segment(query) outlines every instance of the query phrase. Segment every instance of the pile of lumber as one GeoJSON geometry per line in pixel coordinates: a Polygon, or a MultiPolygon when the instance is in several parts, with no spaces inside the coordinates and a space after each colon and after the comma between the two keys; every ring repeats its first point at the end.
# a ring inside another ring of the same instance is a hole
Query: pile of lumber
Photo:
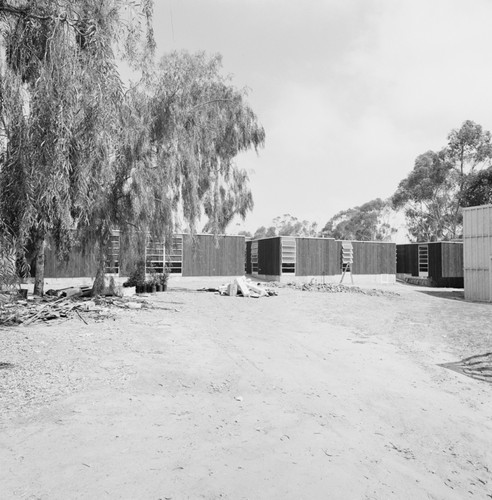
{"type": "Polygon", "coordinates": [[[144,299],[136,298],[103,297],[85,298],[78,295],[73,295],[69,297],[53,298],[47,296],[40,298],[29,297],[29,300],[18,300],[0,301],[0,326],[30,325],[36,322],[46,322],[52,320],[63,320],[77,317],[82,321],[87,324],[85,317],[97,320],[105,319],[112,314],[111,310],[115,308],[136,309],[151,307],[150,303],[144,299]]]}
{"type": "Polygon", "coordinates": [[[235,296],[240,296],[252,298],[256,298],[274,296],[278,295],[277,291],[260,283],[256,283],[251,280],[244,277],[238,277],[229,283],[221,286],[218,290],[220,295],[235,296]]]}
{"type": "Polygon", "coordinates": [[[0,325],[6,326],[10,326],[22,324],[26,326],[37,321],[44,321],[68,317],[76,305],[75,303],[68,299],[63,298],[54,300],[53,299],[37,300],[35,301],[17,300],[6,303],[5,302],[0,305],[0,325]]]}
{"type": "Polygon", "coordinates": [[[80,297],[82,296],[87,297],[91,295],[92,291],[92,287],[88,286],[81,286],[79,287],[69,287],[61,289],[56,289],[58,290],[51,289],[46,292],[46,295],[59,298],[68,297],[80,297]]]}

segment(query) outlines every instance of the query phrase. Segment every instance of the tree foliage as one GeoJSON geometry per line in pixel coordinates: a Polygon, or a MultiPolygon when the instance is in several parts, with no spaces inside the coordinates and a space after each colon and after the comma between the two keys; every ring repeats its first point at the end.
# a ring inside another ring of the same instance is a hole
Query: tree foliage
{"type": "Polygon", "coordinates": [[[481,125],[477,124],[470,120],[466,120],[459,129],[453,129],[448,136],[448,143],[444,151],[448,160],[452,162],[453,165],[460,175],[463,179],[466,174],[491,165],[492,157],[492,137],[490,131],[484,131],[481,125]]]}
{"type": "Polygon", "coordinates": [[[270,237],[272,237],[276,235],[276,231],[274,227],[272,225],[268,228],[264,226],[260,226],[260,227],[256,229],[255,233],[253,235],[253,239],[260,239],[270,237]]]}
{"type": "Polygon", "coordinates": [[[238,232],[239,237],[240,236],[244,236],[246,238],[250,239],[254,236],[253,235],[250,231],[244,230],[242,230],[238,232]]]}
{"type": "Polygon", "coordinates": [[[175,201],[180,203],[183,215],[193,231],[203,209],[208,221],[205,228],[207,232],[222,233],[236,215],[244,217],[253,206],[252,195],[248,187],[248,174],[234,163],[239,153],[253,148],[257,151],[264,143],[265,133],[248,103],[246,90],[236,89],[233,85],[230,77],[221,74],[222,60],[220,55],[209,57],[204,53],[173,52],[161,59],[153,84],[149,90],[152,97],[151,104],[154,117],[153,136],[156,146],[157,162],[166,167],[173,181],[172,186],[175,201]]]}
{"type": "Polygon", "coordinates": [[[418,241],[432,241],[452,238],[456,237],[456,232],[459,221],[455,216],[458,205],[456,182],[457,182],[457,175],[451,163],[447,160],[444,152],[437,153],[433,151],[429,151],[417,157],[414,168],[407,177],[401,181],[396,192],[393,196],[392,201],[395,208],[404,208],[410,234],[418,241]]]}
{"type": "Polygon", "coordinates": [[[289,214],[284,214],[273,219],[272,224],[268,227],[262,226],[256,230],[253,236],[255,239],[278,236],[289,236],[312,237],[318,236],[317,223],[304,220],[300,220],[296,217],[289,214]]]}
{"type": "Polygon", "coordinates": [[[382,220],[383,210],[388,207],[388,203],[378,198],[359,206],[339,212],[327,222],[321,232],[322,236],[339,239],[365,241],[386,240],[391,236],[391,229],[388,224],[382,220]]]}
{"type": "MultiPolygon", "coordinates": [[[[169,235],[181,217],[193,232],[203,213],[209,218],[207,229],[215,233],[222,232],[237,213],[243,217],[252,206],[252,198],[247,183],[247,174],[235,165],[234,160],[238,153],[250,148],[259,148],[264,142],[264,131],[245,99],[245,93],[234,88],[228,79],[221,75],[221,58],[217,56],[209,58],[203,53],[193,54],[176,52],[163,57],[151,78],[127,92],[121,106],[120,117],[121,122],[115,159],[108,171],[108,180],[94,189],[92,217],[87,221],[87,226],[105,248],[113,227],[119,227],[124,233],[125,241],[143,245],[147,234],[156,239],[169,235]]],[[[96,281],[99,286],[103,272],[101,267],[96,281]]],[[[105,262],[102,254],[99,262],[105,262]]]]}
{"type": "Polygon", "coordinates": [[[462,216],[461,207],[479,198],[479,192],[484,195],[483,185],[484,179],[478,172],[492,163],[492,150],[491,133],[472,121],[466,120],[459,129],[453,129],[448,136],[448,143],[440,152],[429,151],[417,157],[414,168],[407,178],[401,181],[392,199],[394,206],[405,210],[409,231],[415,240],[429,241],[458,238],[462,229],[462,216]]]}
{"type": "Polygon", "coordinates": [[[467,207],[475,206],[492,203],[492,168],[489,168],[478,171],[468,176],[463,192],[462,199],[462,206],[467,207]]]}
{"type": "Polygon", "coordinates": [[[128,0],[60,0],[56,2],[41,1],[3,1],[0,5],[0,27],[6,52],[6,61],[1,74],[1,123],[5,135],[0,162],[0,214],[3,224],[24,248],[29,244],[34,245],[37,257],[35,290],[42,293],[44,248],[47,237],[51,238],[62,253],[70,246],[74,228],[82,220],[89,217],[92,186],[103,183],[114,146],[113,133],[117,126],[118,109],[123,95],[114,53],[119,41],[126,48],[120,55],[129,55],[138,46],[137,40],[142,34],[142,24],[150,23],[152,4],[149,0],[138,4],[128,0]]]}
{"type": "Polygon", "coordinates": [[[0,27],[6,49],[7,63],[1,74],[1,123],[5,135],[0,158],[0,228],[18,241],[21,249],[33,245],[37,256],[36,285],[42,293],[44,248],[48,237],[55,243],[61,255],[69,250],[76,236],[84,245],[95,245],[100,263],[95,289],[101,288],[105,256],[112,228],[121,228],[126,239],[142,245],[148,233],[157,238],[170,233],[179,215],[193,231],[203,213],[208,218],[207,229],[216,233],[223,230],[236,215],[244,217],[253,205],[247,173],[235,164],[235,158],[240,152],[263,146],[265,133],[246,100],[246,91],[234,87],[229,77],[221,75],[221,56],[208,57],[204,54],[171,53],[154,68],[151,57],[154,46],[151,27],[152,1],[110,0],[45,1],[25,2],[0,2],[0,27]],[[116,67],[116,55],[127,58],[134,67],[139,67],[144,78],[125,92],[116,67]]]}

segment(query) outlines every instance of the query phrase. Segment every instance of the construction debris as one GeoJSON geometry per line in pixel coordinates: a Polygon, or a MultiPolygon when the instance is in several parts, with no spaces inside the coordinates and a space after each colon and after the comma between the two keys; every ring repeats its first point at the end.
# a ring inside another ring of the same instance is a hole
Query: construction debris
{"type": "Polygon", "coordinates": [[[92,291],[92,287],[88,286],[83,286],[79,287],[71,287],[55,290],[50,288],[46,293],[46,295],[54,297],[62,298],[69,297],[73,297],[90,296],[92,291]]]}
{"type": "Polygon", "coordinates": [[[27,300],[20,300],[0,301],[0,326],[14,326],[19,325],[28,326],[35,322],[55,320],[67,320],[75,315],[87,324],[81,313],[96,321],[102,320],[114,315],[114,308],[134,309],[150,308],[154,307],[149,302],[142,298],[96,297],[91,299],[81,297],[78,293],[68,297],[54,298],[48,297],[38,298],[31,297],[27,300]]]}
{"type": "Polygon", "coordinates": [[[241,278],[236,278],[233,283],[237,285],[237,292],[240,292],[243,297],[248,297],[250,296],[250,292],[248,286],[244,277],[239,277],[241,278]]]}
{"type": "Polygon", "coordinates": [[[221,285],[217,288],[202,288],[197,291],[214,292],[224,296],[239,296],[253,298],[265,297],[278,295],[277,291],[260,283],[256,283],[251,280],[244,277],[238,277],[229,283],[221,285]]]}
{"type": "Polygon", "coordinates": [[[253,298],[257,298],[278,295],[278,288],[291,288],[304,291],[336,293],[355,293],[373,296],[399,296],[399,294],[388,290],[374,289],[366,289],[351,285],[338,284],[334,283],[320,283],[315,280],[308,282],[290,282],[286,283],[274,282],[268,282],[268,285],[264,283],[256,282],[251,279],[243,277],[237,277],[230,282],[222,285],[217,288],[212,287],[199,289],[198,291],[214,292],[226,296],[240,296],[253,298]]]}
{"type": "Polygon", "coordinates": [[[356,286],[331,283],[319,283],[314,280],[308,283],[291,282],[284,284],[275,282],[270,285],[277,287],[282,287],[293,288],[298,290],[316,292],[341,293],[355,293],[373,296],[399,296],[398,293],[386,290],[376,289],[364,289],[356,286]]]}
{"type": "MultiPolygon", "coordinates": [[[[92,295],[92,286],[76,286],[74,287],[70,287],[59,289],[51,289],[46,292],[46,295],[60,298],[65,297],[88,297],[92,295]]],[[[114,296],[121,297],[134,295],[136,292],[135,287],[131,287],[125,288],[121,285],[117,285],[113,282],[109,285],[104,287],[102,294],[104,296],[114,296]]]]}

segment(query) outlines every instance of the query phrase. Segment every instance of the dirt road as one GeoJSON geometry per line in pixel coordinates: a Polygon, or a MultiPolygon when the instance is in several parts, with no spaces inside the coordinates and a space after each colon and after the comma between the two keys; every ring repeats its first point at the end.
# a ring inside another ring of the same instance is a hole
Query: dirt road
{"type": "Polygon", "coordinates": [[[0,330],[1,425],[0,430],[0,498],[5,499],[316,499],[443,499],[492,498],[492,386],[443,368],[437,365],[492,350],[491,305],[466,303],[453,291],[422,290],[400,285],[385,289],[399,292],[398,296],[314,293],[280,288],[278,297],[255,299],[234,298],[182,289],[160,294],[151,300],[159,308],[148,311],[121,311],[113,318],[87,325],[76,319],[48,327],[44,325],[0,330]]]}

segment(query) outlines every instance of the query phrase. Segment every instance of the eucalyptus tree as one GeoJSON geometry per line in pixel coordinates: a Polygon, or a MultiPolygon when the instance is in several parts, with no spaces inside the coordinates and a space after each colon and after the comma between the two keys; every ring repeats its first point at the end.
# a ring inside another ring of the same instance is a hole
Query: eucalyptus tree
{"type": "Polygon", "coordinates": [[[160,169],[156,164],[155,146],[152,140],[152,117],[149,97],[136,86],[125,93],[118,110],[118,128],[113,136],[115,146],[102,181],[92,183],[90,195],[92,209],[83,220],[79,221],[78,227],[84,246],[94,245],[98,266],[93,290],[94,294],[100,293],[104,285],[104,274],[106,255],[113,229],[120,229],[124,244],[127,249],[125,259],[142,252],[148,232],[154,237],[160,237],[171,232],[174,211],[168,186],[171,181],[168,177],[165,169],[160,169]]]}
{"type": "Polygon", "coordinates": [[[439,152],[429,151],[417,157],[414,168],[406,178],[402,180],[392,198],[393,204],[396,208],[404,208],[410,232],[417,240],[435,240],[455,238],[460,236],[462,225],[462,207],[483,194],[487,175],[480,175],[483,169],[492,165],[492,134],[473,121],[467,120],[457,129],[453,129],[448,135],[447,145],[439,152]]]}
{"type": "Polygon", "coordinates": [[[461,202],[463,207],[468,207],[488,204],[492,204],[492,167],[491,167],[469,174],[468,176],[463,190],[461,202]]]}
{"type": "Polygon", "coordinates": [[[358,206],[338,212],[326,223],[321,232],[321,235],[337,239],[358,240],[362,241],[383,240],[389,239],[393,230],[388,223],[384,221],[384,214],[389,209],[389,205],[388,201],[377,198],[358,206]]]}
{"type": "Polygon", "coordinates": [[[460,175],[460,183],[463,184],[467,174],[483,168],[488,167],[492,164],[492,134],[480,125],[470,120],[466,120],[459,129],[453,129],[448,136],[448,143],[445,149],[446,156],[460,175]]]}
{"type": "Polygon", "coordinates": [[[73,230],[80,222],[92,218],[92,188],[105,182],[115,148],[115,133],[119,128],[119,107],[124,97],[117,67],[117,57],[142,62],[153,49],[151,22],[153,1],[146,0],[138,4],[130,0],[13,0],[0,2],[0,29],[5,57],[1,72],[1,101],[0,116],[4,137],[2,144],[0,171],[0,219],[23,248],[32,243],[36,256],[35,293],[42,293],[44,273],[44,247],[49,236],[61,252],[70,246],[73,230]]]}
{"type": "Polygon", "coordinates": [[[453,169],[453,165],[448,161],[444,152],[429,151],[416,158],[414,168],[406,178],[401,181],[392,199],[394,208],[404,208],[410,234],[418,241],[431,241],[454,238],[458,236],[460,219],[457,215],[458,198],[457,193],[457,179],[458,173],[453,169]]]}
{"type": "Polygon", "coordinates": [[[221,56],[208,57],[203,53],[194,54],[174,52],[163,57],[155,70],[148,78],[125,93],[119,113],[120,126],[115,140],[117,144],[109,169],[107,181],[94,186],[92,192],[92,214],[84,223],[96,236],[100,253],[98,271],[94,288],[95,293],[103,286],[104,255],[113,228],[119,228],[126,246],[133,244],[141,250],[147,236],[158,239],[169,236],[177,222],[185,222],[193,233],[203,214],[209,219],[208,228],[213,233],[221,232],[235,215],[245,216],[252,207],[252,199],[246,172],[236,166],[235,159],[240,152],[261,147],[266,134],[246,100],[246,91],[234,88],[230,78],[221,74],[221,56]]]}
{"type": "Polygon", "coordinates": [[[237,215],[244,220],[248,212],[252,210],[254,205],[252,192],[248,186],[249,178],[247,172],[243,169],[234,168],[229,176],[227,181],[220,183],[218,195],[218,210],[216,205],[214,206],[215,197],[208,196],[204,203],[204,212],[208,219],[202,230],[205,232],[225,233],[227,228],[237,215]]]}
{"type": "Polygon", "coordinates": [[[462,217],[461,207],[466,205],[467,188],[473,180],[478,172],[492,165],[492,135],[490,131],[484,130],[482,126],[470,120],[466,120],[459,129],[453,129],[448,136],[448,143],[444,150],[447,160],[451,163],[458,174],[456,183],[457,187],[456,195],[457,203],[455,204],[453,217],[458,227],[461,223],[462,217]]]}
{"type": "Polygon", "coordinates": [[[264,144],[265,132],[247,101],[247,90],[234,88],[231,77],[221,74],[222,60],[220,54],[209,57],[204,53],[173,52],[162,58],[157,69],[151,92],[154,118],[153,137],[156,146],[157,164],[166,171],[175,204],[180,205],[184,217],[193,232],[203,211],[208,219],[207,230],[216,233],[224,230],[236,214],[242,217],[253,207],[252,195],[249,189],[247,172],[237,166],[236,159],[239,154],[250,149],[258,150],[264,144]]]}

